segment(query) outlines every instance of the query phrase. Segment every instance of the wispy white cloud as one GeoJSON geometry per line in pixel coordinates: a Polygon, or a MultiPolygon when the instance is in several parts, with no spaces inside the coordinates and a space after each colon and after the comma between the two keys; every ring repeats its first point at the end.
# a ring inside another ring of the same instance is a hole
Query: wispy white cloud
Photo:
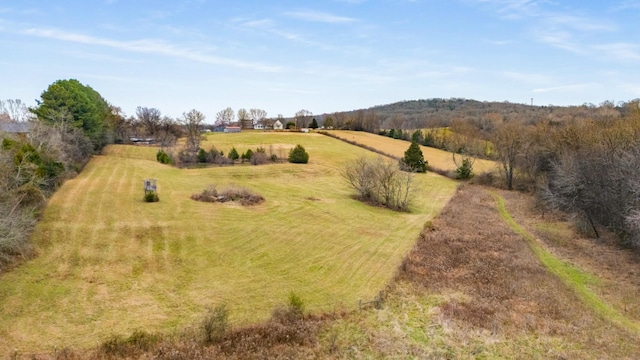
{"type": "Polygon", "coordinates": [[[247,21],[242,23],[242,25],[247,27],[268,28],[272,28],[275,24],[273,20],[271,19],[260,19],[258,20],[253,20],[247,21]]]}
{"type": "Polygon", "coordinates": [[[613,11],[634,10],[639,10],[640,8],[640,0],[627,0],[613,5],[610,10],[613,11]]]}
{"type": "Polygon", "coordinates": [[[485,42],[492,45],[501,46],[508,45],[513,43],[513,41],[509,40],[485,40],[485,42]]]}
{"type": "Polygon", "coordinates": [[[506,78],[526,83],[531,84],[541,84],[548,83],[552,81],[551,77],[545,74],[535,73],[530,73],[511,71],[502,72],[502,76],[506,78]]]}
{"type": "Polygon", "coordinates": [[[604,56],[618,61],[629,62],[636,62],[640,61],[640,45],[636,44],[626,43],[614,43],[610,44],[597,45],[593,48],[597,50],[604,56]]]}
{"type": "Polygon", "coordinates": [[[282,69],[279,67],[222,57],[202,52],[198,49],[179,46],[162,40],[146,39],[131,41],[122,41],[96,37],[77,33],[54,29],[30,28],[20,32],[25,35],[96,46],[101,46],[119,49],[131,52],[157,54],[205,63],[251,69],[264,72],[277,72],[282,69]]]}
{"type": "Polygon", "coordinates": [[[368,0],[336,0],[334,1],[340,2],[352,4],[360,4],[365,2],[368,0]]]}
{"type": "Polygon", "coordinates": [[[545,21],[556,26],[559,26],[585,32],[612,32],[618,30],[617,25],[603,20],[585,17],[566,14],[550,14],[545,17],[545,21]]]}
{"type": "Polygon", "coordinates": [[[358,22],[359,20],[355,18],[339,16],[328,13],[308,10],[310,11],[285,12],[283,15],[292,18],[308,21],[314,22],[329,23],[347,23],[358,22]]]}
{"type": "Polygon", "coordinates": [[[564,85],[552,87],[542,88],[533,89],[534,94],[535,93],[541,93],[556,92],[577,91],[584,90],[588,88],[594,84],[586,83],[581,83],[583,84],[578,84],[564,85]]]}
{"type": "Polygon", "coordinates": [[[472,2],[489,5],[495,8],[496,10],[502,17],[510,19],[518,19],[526,17],[534,17],[539,15],[541,6],[548,1],[542,0],[468,0],[472,2]]]}
{"type": "Polygon", "coordinates": [[[93,52],[73,51],[64,51],[63,53],[76,58],[89,60],[96,61],[101,61],[122,64],[128,63],[129,64],[138,63],[143,63],[142,60],[119,57],[110,55],[98,54],[93,52]]]}
{"type": "Polygon", "coordinates": [[[539,42],[545,43],[551,46],[571,52],[578,54],[586,54],[587,52],[582,45],[575,41],[572,33],[567,31],[556,30],[550,29],[541,29],[535,32],[535,36],[539,42]]]}

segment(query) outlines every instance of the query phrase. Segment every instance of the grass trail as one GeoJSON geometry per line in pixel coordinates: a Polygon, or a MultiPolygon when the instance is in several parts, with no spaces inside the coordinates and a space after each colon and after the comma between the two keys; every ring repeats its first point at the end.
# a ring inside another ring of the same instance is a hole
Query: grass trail
{"type": "Polygon", "coordinates": [[[599,283],[599,279],[595,276],[576,267],[571,264],[556,257],[548,251],[536,240],[535,236],[519,225],[511,216],[506,208],[504,198],[495,192],[491,192],[495,200],[497,209],[501,217],[513,231],[525,238],[532,251],[543,265],[552,273],[559,278],[567,286],[574,291],[581,300],[585,304],[600,316],[629,331],[640,336],[640,324],[630,319],[622,314],[604,301],[592,291],[589,287],[599,283]]]}

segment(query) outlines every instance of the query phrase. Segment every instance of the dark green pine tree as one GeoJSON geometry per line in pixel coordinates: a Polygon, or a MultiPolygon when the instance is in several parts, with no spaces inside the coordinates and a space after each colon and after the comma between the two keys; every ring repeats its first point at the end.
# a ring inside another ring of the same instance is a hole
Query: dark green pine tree
{"type": "Polygon", "coordinates": [[[427,169],[427,161],[425,161],[423,154],[417,142],[412,142],[409,148],[405,152],[404,156],[401,161],[404,168],[411,171],[420,172],[424,173],[427,169]]]}

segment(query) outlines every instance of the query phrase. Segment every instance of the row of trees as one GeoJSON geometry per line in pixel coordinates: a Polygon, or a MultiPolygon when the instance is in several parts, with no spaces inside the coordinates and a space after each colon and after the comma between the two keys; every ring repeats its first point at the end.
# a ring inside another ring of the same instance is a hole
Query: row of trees
{"type": "Polygon", "coordinates": [[[53,83],[42,93],[36,107],[28,109],[20,100],[8,100],[0,103],[0,120],[17,124],[28,124],[28,134],[1,134],[0,159],[0,270],[17,258],[25,258],[32,254],[28,239],[48,195],[54,191],[64,179],[74,176],[86,163],[92,154],[100,149],[114,137],[114,120],[117,116],[113,108],[95,90],[75,80],[61,80],[53,83]]]}

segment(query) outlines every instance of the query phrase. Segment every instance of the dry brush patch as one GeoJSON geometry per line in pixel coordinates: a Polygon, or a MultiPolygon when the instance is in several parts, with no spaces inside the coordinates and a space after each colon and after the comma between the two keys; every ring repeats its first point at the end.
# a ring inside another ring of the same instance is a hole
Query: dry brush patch
{"type": "Polygon", "coordinates": [[[640,260],[632,250],[619,247],[616,235],[603,229],[598,229],[602,236],[598,239],[585,237],[577,228],[571,216],[565,213],[544,211],[540,208],[533,198],[524,194],[515,192],[502,192],[507,204],[508,210],[514,219],[535,236],[547,249],[563,259],[568,259],[582,269],[598,277],[597,284],[592,284],[590,289],[624,315],[636,321],[640,321],[640,303],[637,299],[640,292],[640,260]]]}
{"type": "MultiPolygon", "coordinates": [[[[490,335],[517,344],[534,335],[549,342],[560,341],[544,356],[564,356],[581,358],[627,356],[640,353],[640,348],[632,335],[610,324],[591,311],[558,279],[542,267],[530,250],[525,240],[505,225],[495,209],[494,200],[481,187],[463,187],[433,223],[434,230],[426,229],[422,238],[404,262],[398,280],[419,284],[429,293],[461,293],[439,306],[440,317],[454,321],[459,328],[453,336],[483,328],[490,335]]],[[[544,343],[526,345],[522,350],[533,355],[544,343]]],[[[490,351],[513,351],[496,345],[490,351]]]]}

